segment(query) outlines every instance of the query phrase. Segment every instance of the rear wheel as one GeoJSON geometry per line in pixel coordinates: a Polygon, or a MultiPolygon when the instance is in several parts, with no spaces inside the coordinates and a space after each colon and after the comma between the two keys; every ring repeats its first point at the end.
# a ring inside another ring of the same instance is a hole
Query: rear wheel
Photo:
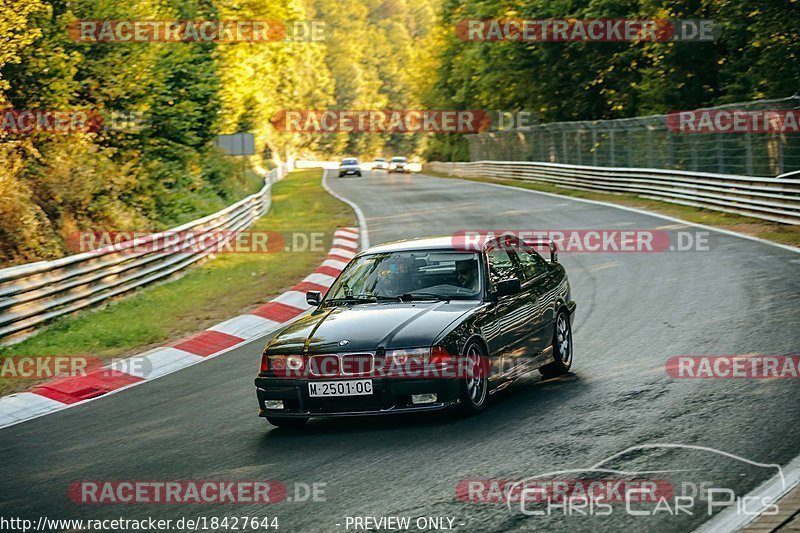
{"type": "Polygon", "coordinates": [[[573,356],[573,341],[569,316],[566,312],[560,310],[555,322],[555,329],[552,343],[553,351],[554,361],[538,369],[545,378],[553,377],[567,373],[571,368],[573,356]]]}
{"type": "Polygon", "coordinates": [[[468,415],[476,414],[482,411],[485,407],[488,396],[488,369],[487,358],[482,346],[477,341],[472,341],[464,348],[464,363],[462,367],[465,375],[461,379],[461,413],[468,415]]]}
{"type": "Polygon", "coordinates": [[[300,428],[304,426],[307,422],[309,418],[295,418],[273,417],[265,417],[269,423],[275,426],[285,428],[300,428]]]}

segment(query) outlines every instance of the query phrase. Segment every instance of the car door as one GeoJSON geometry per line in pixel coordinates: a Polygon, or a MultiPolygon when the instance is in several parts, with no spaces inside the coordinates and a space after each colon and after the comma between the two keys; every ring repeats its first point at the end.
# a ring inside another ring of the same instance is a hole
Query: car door
{"type": "MultiPolygon", "coordinates": [[[[515,365],[515,359],[525,350],[522,345],[525,341],[527,329],[525,325],[525,311],[522,306],[527,298],[524,291],[518,294],[494,297],[494,320],[495,338],[500,340],[499,358],[496,362],[493,374],[496,378],[509,371],[515,365]]],[[[516,261],[511,252],[493,245],[486,250],[486,256],[488,268],[488,287],[491,294],[495,293],[495,288],[498,282],[508,279],[518,279],[522,282],[516,261]]]]}
{"type": "Polygon", "coordinates": [[[548,263],[534,250],[521,249],[516,255],[524,279],[523,289],[529,296],[529,304],[532,308],[528,329],[528,344],[531,354],[537,354],[551,345],[554,325],[555,305],[556,298],[555,291],[554,272],[548,263]]]}

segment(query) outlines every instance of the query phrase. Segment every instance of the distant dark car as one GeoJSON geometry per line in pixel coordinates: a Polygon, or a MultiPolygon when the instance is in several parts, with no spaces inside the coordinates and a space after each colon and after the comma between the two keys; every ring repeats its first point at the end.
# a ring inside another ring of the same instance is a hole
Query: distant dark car
{"type": "Polygon", "coordinates": [[[347,175],[355,175],[360,177],[362,175],[360,166],[356,158],[344,158],[340,164],[339,169],[339,178],[347,175]]]}
{"type": "Polygon", "coordinates": [[[576,308],[564,267],[558,263],[554,245],[550,245],[550,263],[526,246],[510,247],[492,238],[470,249],[446,237],[391,243],[371,248],[355,256],[333,284],[324,299],[319,291],[308,291],[307,300],[316,309],[280,330],[265,347],[255,383],[260,416],[277,426],[302,426],[311,417],[336,417],[456,409],[472,414],[483,410],[491,390],[537,368],[545,377],[566,373],[573,363],[572,325],[576,308]]]}
{"type": "Polygon", "coordinates": [[[409,169],[407,158],[403,157],[393,157],[389,163],[388,170],[389,173],[395,172],[408,173],[410,172],[410,167],[409,169]]]}

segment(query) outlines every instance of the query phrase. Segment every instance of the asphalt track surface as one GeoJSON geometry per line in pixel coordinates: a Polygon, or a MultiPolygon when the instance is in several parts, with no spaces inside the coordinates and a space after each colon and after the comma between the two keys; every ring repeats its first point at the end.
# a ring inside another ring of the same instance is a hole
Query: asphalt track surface
{"type": "MultiPolygon", "coordinates": [[[[493,478],[517,480],[557,470],[586,468],[632,446],[663,442],[710,447],[756,462],[786,464],[800,453],[800,382],[796,379],[774,380],[731,379],[693,380],[671,378],[665,371],[665,360],[674,355],[735,354],[797,355],[800,300],[799,254],[731,236],[711,233],[708,252],[561,254],[577,303],[574,373],[550,382],[533,375],[496,394],[484,414],[463,420],[432,415],[312,421],[303,431],[276,429],[257,417],[253,381],[263,341],[254,342],[219,357],[100,400],[0,430],[0,517],[62,518],[278,516],[281,531],[346,531],[347,516],[438,516],[454,518],[454,529],[466,531],[540,530],[690,530],[708,519],[705,502],[697,503],[691,515],[632,516],[618,503],[609,516],[581,516],[552,508],[546,516],[525,516],[515,504],[460,502],[454,489],[460,480],[493,478]],[[325,483],[324,502],[286,501],[269,505],[79,505],[71,502],[66,491],[75,480],[143,480],[206,479],[280,480],[293,492],[295,483],[325,483]]],[[[655,229],[694,231],[655,217],[577,201],[459,180],[370,172],[362,178],[328,178],[331,189],[359,204],[368,221],[371,244],[418,236],[449,234],[462,229],[655,229]]],[[[743,494],[776,472],[709,451],[694,449],[640,449],[605,464],[624,471],[671,470],[655,477],[673,483],[707,483],[743,494]]],[[[570,472],[564,479],[599,477],[570,472]]]]}

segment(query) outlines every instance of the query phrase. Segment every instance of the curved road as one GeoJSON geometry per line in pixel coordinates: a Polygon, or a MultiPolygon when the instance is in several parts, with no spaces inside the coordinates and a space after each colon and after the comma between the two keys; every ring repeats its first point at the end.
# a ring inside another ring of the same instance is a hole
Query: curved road
{"type": "MultiPolygon", "coordinates": [[[[670,356],[714,354],[798,355],[799,255],[784,249],[712,232],[708,251],[676,253],[562,253],[578,306],[575,328],[576,357],[572,375],[545,383],[535,375],[499,393],[483,415],[455,421],[438,415],[313,421],[301,432],[273,428],[256,416],[253,382],[263,340],[198,365],[91,403],[0,430],[0,516],[63,518],[277,516],[282,531],[346,531],[347,516],[436,516],[453,518],[454,529],[467,531],[636,529],[682,531],[698,526],[708,518],[704,503],[681,515],[633,516],[616,504],[610,516],[585,516],[556,509],[544,516],[528,516],[501,503],[459,502],[455,489],[460,480],[498,478],[512,481],[556,470],[587,468],[630,446],[665,442],[709,447],[762,463],[786,464],[800,453],[800,382],[796,379],[762,381],[749,379],[683,380],[670,378],[663,367],[670,356]],[[296,483],[325,483],[324,501],[277,503],[273,505],[76,505],[66,495],[70,483],[83,479],[148,480],[197,479],[279,480],[291,488],[296,483]]],[[[373,173],[360,178],[328,179],[331,189],[358,204],[366,216],[372,244],[408,237],[450,233],[465,229],[666,229],[671,232],[696,230],[646,215],[567,199],[461,180],[373,173]]],[[[673,484],[707,482],[743,494],[775,473],[708,450],[638,450],[611,461],[622,470],[681,470],[659,475],[673,484]]]]}

